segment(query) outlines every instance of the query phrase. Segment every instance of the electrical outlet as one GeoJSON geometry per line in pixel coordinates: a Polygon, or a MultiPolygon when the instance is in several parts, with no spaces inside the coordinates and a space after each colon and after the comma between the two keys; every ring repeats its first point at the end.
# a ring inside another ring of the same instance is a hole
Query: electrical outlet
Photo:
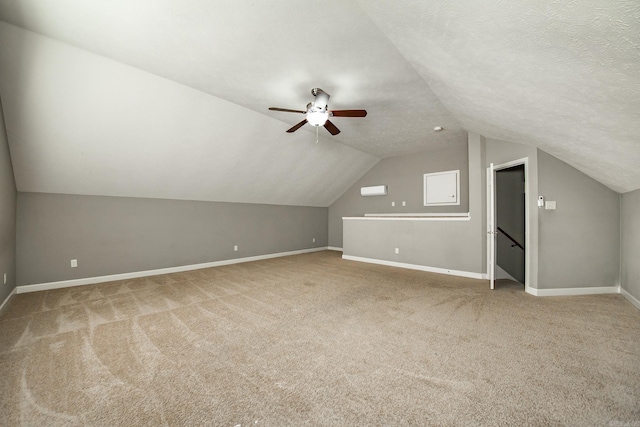
{"type": "Polygon", "coordinates": [[[406,201],[402,201],[402,206],[406,206],[406,201]]]}
{"type": "Polygon", "coordinates": [[[391,206],[394,207],[395,206],[395,202],[391,202],[391,206]]]}
{"type": "Polygon", "coordinates": [[[395,254],[399,254],[399,248],[395,248],[395,254]]]}
{"type": "Polygon", "coordinates": [[[312,242],[315,243],[316,241],[315,237],[314,239],[313,237],[312,242]]]}
{"type": "Polygon", "coordinates": [[[238,251],[238,245],[234,245],[234,251],[238,251]]]}
{"type": "Polygon", "coordinates": [[[76,268],[78,265],[77,259],[72,259],[70,262],[70,264],[72,268],[76,268]]]}
{"type": "Polygon", "coordinates": [[[7,282],[7,273],[4,273],[3,284],[6,284],[7,282]]]}

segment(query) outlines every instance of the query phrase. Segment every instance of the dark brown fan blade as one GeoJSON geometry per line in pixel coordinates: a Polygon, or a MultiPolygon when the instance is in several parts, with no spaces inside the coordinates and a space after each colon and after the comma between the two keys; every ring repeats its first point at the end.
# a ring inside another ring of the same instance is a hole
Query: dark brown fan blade
{"type": "Polygon", "coordinates": [[[299,113],[305,114],[307,112],[305,111],[295,110],[282,108],[274,107],[270,107],[269,110],[276,111],[288,112],[299,113]]]}
{"type": "Polygon", "coordinates": [[[328,119],[324,125],[324,126],[332,135],[336,135],[340,133],[340,130],[330,121],[328,119]]]}
{"type": "Polygon", "coordinates": [[[296,131],[297,130],[305,124],[307,123],[307,120],[305,119],[286,131],[287,133],[291,133],[296,131]]]}
{"type": "Polygon", "coordinates": [[[364,117],[368,114],[366,110],[330,110],[330,111],[334,117],[364,117]]]}

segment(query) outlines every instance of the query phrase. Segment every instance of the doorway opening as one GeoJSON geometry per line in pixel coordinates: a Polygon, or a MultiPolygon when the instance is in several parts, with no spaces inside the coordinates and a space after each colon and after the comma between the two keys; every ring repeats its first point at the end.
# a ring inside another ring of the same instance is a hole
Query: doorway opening
{"type": "Polygon", "coordinates": [[[487,238],[488,254],[487,252],[488,273],[491,289],[495,289],[496,280],[500,280],[499,285],[520,288],[524,285],[524,290],[529,292],[530,276],[530,244],[529,239],[530,221],[528,193],[528,159],[525,158],[495,166],[491,164],[487,171],[487,199],[488,203],[487,238]]]}
{"type": "Polygon", "coordinates": [[[495,200],[496,206],[495,210],[496,216],[496,280],[502,279],[520,283],[524,290],[525,276],[526,252],[525,246],[526,242],[525,225],[525,202],[526,196],[524,163],[512,167],[496,170],[495,189],[496,195],[495,200]]]}

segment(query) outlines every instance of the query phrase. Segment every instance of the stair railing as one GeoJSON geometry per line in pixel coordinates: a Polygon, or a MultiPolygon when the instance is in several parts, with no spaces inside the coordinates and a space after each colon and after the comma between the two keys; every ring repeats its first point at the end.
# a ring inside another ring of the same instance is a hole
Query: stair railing
{"type": "Polygon", "coordinates": [[[511,246],[512,248],[517,246],[518,247],[523,250],[525,250],[524,246],[518,242],[511,236],[501,228],[497,226],[497,230],[510,240],[513,244],[511,246]]]}

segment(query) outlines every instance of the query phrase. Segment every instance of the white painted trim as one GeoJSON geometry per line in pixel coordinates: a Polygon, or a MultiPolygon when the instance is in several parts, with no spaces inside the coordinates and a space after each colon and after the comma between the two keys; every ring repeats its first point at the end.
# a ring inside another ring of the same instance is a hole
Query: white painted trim
{"type": "Polygon", "coordinates": [[[382,216],[378,216],[350,217],[343,217],[342,220],[362,220],[385,221],[469,221],[471,217],[467,216],[451,216],[443,217],[442,215],[437,217],[405,217],[397,215],[391,216],[382,216]]]}
{"type": "Polygon", "coordinates": [[[496,223],[496,204],[495,206],[496,194],[495,187],[496,177],[494,167],[494,163],[490,163],[486,173],[487,221],[486,227],[487,231],[487,274],[491,291],[495,289],[495,268],[497,264],[496,235],[497,230],[496,223]]]}
{"type": "Polygon", "coordinates": [[[366,217],[448,217],[463,217],[465,218],[470,217],[470,213],[466,212],[467,213],[371,213],[363,215],[366,217]]]}
{"type": "Polygon", "coordinates": [[[483,273],[478,273],[433,267],[383,260],[360,257],[347,255],[343,255],[342,258],[348,260],[368,263],[388,266],[409,269],[429,272],[443,274],[458,276],[477,279],[483,279],[483,273]]]}
{"type": "Polygon", "coordinates": [[[301,250],[247,257],[197,264],[150,270],[118,274],[77,279],[44,283],[18,286],[15,291],[19,294],[24,293],[86,285],[122,280],[173,273],[221,266],[275,258],[327,250],[329,247],[321,247],[301,250]]]}
{"type": "MultiPolygon", "coordinates": [[[[526,287],[525,291],[535,296],[568,296],[622,293],[634,305],[640,310],[640,301],[619,286],[611,286],[607,287],[562,288],[550,289],[538,289],[530,287],[526,287]]],[[[342,259],[375,264],[423,271],[477,279],[482,279],[487,280],[487,274],[432,267],[398,262],[359,257],[347,255],[343,255],[342,259]]]]}
{"type": "Polygon", "coordinates": [[[17,291],[17,287],[15,287],[9,294],[2,303],[1,305],[0,303],[0,312],[1,314],[3,310],[5,307],[5,306],[14,295],[18,293],[17,291]]]}
{"type": "MultiPolygon", "coordinates": [[[[524,287],[525,294],[526,293],[533,295],[537,295],[533,292],[538,290],[529,286],[525,284],[524,287]]],[[[483,276],[484,281],[485,280],[489,280],[489,276],[486,272],[483,276]]],[[[519,283],[516,279],[513,279],[514,282],[519,283]]]]}
{"type": "Polygon", "coordinates": [[[339,247],[328,246],[327,249],[332,251],[336,251],[343,252],[343,248],[339,247]]]}
{"type": "Polygon", "coordinates": [[[631,304],[635,306],[636,309],[640,310],[640,300],[635,297],[628,292],[628,291],[621,287],[620,288],[620,292],[631,304]]]}
{"type": "MultiPolygon", "coordinates": [[[[525,292],[536,296],[537,289],[531,287],[531,271],[538,266],[533,266],[533,255],[531,245],[531,230],[533,222],[532,207],[530,203],[530,191],[529,162],[529,158],[525,157],[497,165],[493,165],[494,183],[495,183],[495,175],[496,171],[505,169],[520,165],[524,165],[525,181],[525,292]]],[[[489,269],[489,255],[487,252],[487,269],[489,269]]],[[[495,185],[493,191],[495,200],[495,185]]],[[[488,228],[486,231],[489,232],[488,228]]],[[[488,180],[487,185],[488,188],[488,180]]]]}
{"type": "Polygon", "coordinates": [[[500,164],[494,166],[494,170],[500,170],[509,168],[523,164],[529,163],[528,162],[528,157],[523,157],[525,158],[518,159],[500,164]]]}
{"type": "Polygon", "coordinates": [[[606,287],[593,287],[571,288],[538,289],[534,288],[529,288],[530,294],[537,296],[571,296],[584,295],[607,294],[611,294],[620,293],[620,286],[610,286],[606,287]]]}

